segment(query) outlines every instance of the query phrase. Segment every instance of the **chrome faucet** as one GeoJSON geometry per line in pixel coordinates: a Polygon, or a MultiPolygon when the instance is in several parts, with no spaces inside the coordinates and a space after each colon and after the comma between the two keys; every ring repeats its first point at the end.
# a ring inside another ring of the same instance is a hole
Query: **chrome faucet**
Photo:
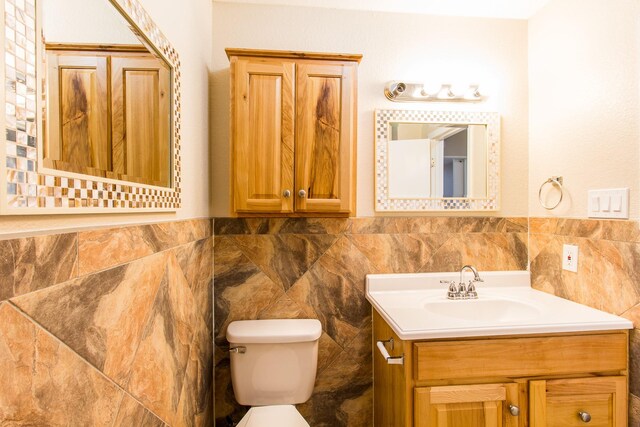
{"type": "Polygon", "coordinates": [[[475,285],[476,282],[483,282],[483,280],[480,276],[476,268],[470,265],[466,265],[461,268],[460,275],[459,293],[462,299],[477,299],[478,297],[475,285]],[[468,287],[465,287],[464,276],[464,272],[469,269],[474,275],[473,280],[469,281],[468,287]]]}
{"type": "Polygon", "coordinates": [[[470,265],[464,265],[460,271],[460,282],[456,287],[455,281],[441,281],[439,282],[449,284],[447,295],[447,299],[477,299],[478,297],[475,285],[476,282],[483,282],[483,280],[480,276],[476,268],[470,265]],[[470,280],[468,286],[465,284],[464,277],[464,272],[469,269],[474,275],[473,280],[470,280]]]}
{"type": "Polygon", "coordinates": [[[460,273],[460,284],[464,283],[464,272],[467,270],[471,270],[474,275],[473,283],[474,282],[483,282],[483,278],[482,280],[477,270],[474,266],[468,265],[466,265],[461,268],[460,273]]]}

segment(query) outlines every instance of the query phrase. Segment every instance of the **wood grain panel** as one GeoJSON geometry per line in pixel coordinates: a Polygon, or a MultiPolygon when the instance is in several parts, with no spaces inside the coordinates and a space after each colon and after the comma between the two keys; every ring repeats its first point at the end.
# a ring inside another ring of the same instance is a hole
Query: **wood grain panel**
{"type": "Polygon", "coordinates": [[[246,56],[251,57],[274,58],[303,59],[328,60],[336,60],[360,62],[362,58],[362,54],[331,53],[327,53],[295,51],[254,49],[228,48],[225,51],[229,59],[233,57],[239,57],[246,56]]]}
{"type": "Polygon", "coordinates": [[[340,78],[315,78],[311,77],[310,81],[312,96],[315,106],[315,122],[308,161],[310,170],[307,196],[307,200],[320,199],[338,199],[340,170],[339,164],[340,156],[340,135],[341,131],[340,114],[340,78]]]}
{"type": "Polygon", "coordinates": [[[170,69],[166,64],[139,46],[106,46],[102,49],[95,45],[51,45],[47,45],[47,116],[43,121],[45,125],[44,165],[54,169],[166,187],[171,186],[171,94],[170,69]]]}
{"type": "Polygon", "coordinates": [[[404,351],[404,344],[374,309],[373,314],[373,350],[374,388],[374,427],[409,427],[413,425],[412,415],[413,411],[412,398],[412,388],[411,374],[410,361],[405,360],[405,365],[389,365],[379,352],[376,344],[376,340],[383,340],[394,339],[394,349],[389,351],[392,356],[402,355],[404,351]]]}
{"type": "Polygon", "coordinates": [[[269,60],[254,58],[232,59],[232,116],[232,150],[234,207],[237,212],[292,212],[294,195],[293,178],[294,146],[294,82],[295,64],[289,61],[269,60]],[[289,198],[283,195],[287,189],[290,193],[289,198]]]}
{"type": "Polygon", "coordinates": [[[452,427],[456,426],[475,427],[518,427],[519,418],[511,415],[508,410],[508,406],[512,404],[518,406],[518,385],[514,383],[507,384],[488,384],[438,387],[419,387],[415,389],[415,425],[422,427],[452,427]]]}
{"type": "Polygon", "coordinates": [[[432,404],[461,403],[495,401],[501,401],[506,399],[506,388],[502,385],[486,384],[471,386],[446,386],[430,388],[430,399],[432,404]]]}
{"type": "Polygon", "coordinates": [[[416,361],[416,380],[447,380],[495,377],[520,377],[575,374],[579,373],[625,371],[627,367],[627,333],[604,333],[591,335],[539,337],[513,338],[496,338],[483,340],[439,341],[415,343],[416,361]]]}
{"type": "Polygon", "coordinates": [[[112,99],[113,171],[127,176],[140,178],[147,182],[170,187],[170,98],[170,70],[155,57],[112,57],[111,62],[112,76],[111,83],[112,99]]]}
{"type": "Polygon", "coordinates": [[[297,91],[296,104],[296,165],[295,178],[297,191],[304,190],[308,196],[296,198],[296,210],[304,212],[352,212],[355,197],[351,183],[355,181],[355,146],[354,142],[355,116],[355,63],[350,63],[301,61],[298,66],[296,78],[297,91]]]}
{"type": "Polygon", "coordinates": [[[580,419],[579,412],[586,412],[592,417],[587,425],[602,427],[626,427],[627,419],[627,388],[626,377],[620,376],[613,377],[597,377],[589,378],[530,381],[530,425],[537,427],[577,427],[585,425],[584,421],[580,419]]]}
{"type": "Polygon", "coordinates": [[[49,84],[48,103],[49,117],[47,124],[46,140],[44,156],[51,161],[60,161],[66,165],[65,169],[74,172],[84,173],[86,169],[108,170],[110,166],[110,151],[107,93],[107,59],[103,57],[95,57],[49,54],[47,59],[49,84]]]}

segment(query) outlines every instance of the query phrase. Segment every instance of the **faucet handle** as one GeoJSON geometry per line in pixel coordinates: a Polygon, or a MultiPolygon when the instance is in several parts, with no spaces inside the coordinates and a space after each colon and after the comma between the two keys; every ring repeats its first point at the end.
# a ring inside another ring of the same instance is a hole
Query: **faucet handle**
{"type": "Polygon", "coordinates": [[[470,281],[468,286],[467,289],[467,293],[466,291],[467,298],[472,299],[476,299],[479,297],[478,296],[474,282],[476,282],[475,279],[474,281],[470,281]]]}
{"type": "Polygon", "coordinates": [[[444,280],[440,280],[441,285],[442,284],[448,284],[447,298],[450,299],[457,299],[458,295],[458,292],[457,287],[455,281],[444,280]]]}
{"type": "Polygon", "coordinates": [[[459,297],[464,298],[466,297],[468,291],[466,286],[464,282],[460,282],[459,286],[458,287],[458,293],[459,297]]]}

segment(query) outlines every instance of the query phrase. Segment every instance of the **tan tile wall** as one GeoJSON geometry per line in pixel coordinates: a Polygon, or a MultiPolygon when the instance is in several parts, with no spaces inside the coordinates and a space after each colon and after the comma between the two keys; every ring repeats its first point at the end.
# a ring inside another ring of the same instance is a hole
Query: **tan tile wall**
{"type": "Polygon", "coordinates": [[[640,426],[640,224],[636,221],[559,219],[555,218],[531,218],[529,249],[533,287],[608,312],[625,317],[633,321],[635,327],[630,336],[630,426],[640,426]],[[562,244],[572,244],[579,246],[578,273],[562,271],[562,244]]]}
{"type": "Polygon", "coordinates": [[[229,365],[224,337],[228,323],[236,319],[313,317],[323,323],[318,376],[312,400],[298,408],[314,426],[369,426],[371,421],[371,340],[370,307],[364,297],[364,278],[367,273],[452,271],[469,262],[482,270],[525,269],[530,257],[533,287],[631,319],[636,326],[631,335],[630,426],[640,423],[640,226],[638,222],[531,218],[528,229],[526,218],[384,218],[348,219],[216,219],[213,240],[210,221],[199,220],[33,237],[0,241],[0,388],[0,424],[13,420],[34,425],[208,425],[211,414],[211,333],[215,334],[216,424],[225,426],[227,417],[237,421],[246,410],[235,403],[229,377],[229,365]],[[578,274],[561,271],[562,243],[576,244],[581,249],[578,274]],[[215,331],[211,331],[212,318],[211,295],[212,256],[215,262],[215,331]]]}
{"type": "Polygon", "coordinates": [[[247,410],[235,403],[229,375],[228,344],[225,339],[226,327],[232,320],[276,318],[318,318],[324,327],[320,342],[319,366],[314,393],[309,402],[299,406],[299,410],[313,427],[370,426],[372,414],[371,309],[365,298],[365,274],[371,273],[455,271],[465,264],[473,264],[482,270],[527,269],[527,218],[424,218],[379,217],[348,219],[214,219],[215,311],[215,392],[216,425],[227,426],[229,419],[237,422],[247,410]]]}
{"type": "Polygon", "coordinates": [[[212,415],[212,273],[212,232],[210,220],[194,220],[0,241],[0,402],[0,425],[183,426],[210,426],[212,415]]]}

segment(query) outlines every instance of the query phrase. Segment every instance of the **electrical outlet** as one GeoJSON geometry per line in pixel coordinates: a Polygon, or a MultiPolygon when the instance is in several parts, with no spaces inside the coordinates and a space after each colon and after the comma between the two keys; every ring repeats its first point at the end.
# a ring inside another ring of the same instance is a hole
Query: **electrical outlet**
{"type": "Polygon", "coordinates": [[[567,271],[577,272],[578,268],[578,246],[565,244],[563,246],[563,255],[562,268],[567,271]]]}

